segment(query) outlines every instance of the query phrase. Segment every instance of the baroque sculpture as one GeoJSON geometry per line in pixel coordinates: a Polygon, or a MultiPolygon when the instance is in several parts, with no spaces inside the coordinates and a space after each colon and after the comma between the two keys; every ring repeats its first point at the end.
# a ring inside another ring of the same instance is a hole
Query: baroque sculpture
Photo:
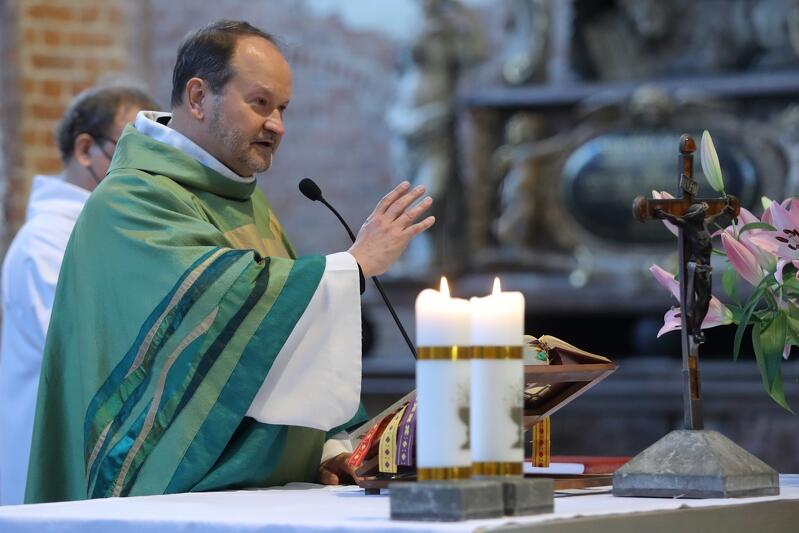
{"type": "Polygon", "coordinates": [[[591,74],[600,79],[625,80],[703,73],[718,73],[753,68],[769,68],[799,65],[797,50],[799,30],[799,9],[793,0],[676,0],[665,2],[658,0],[619,0],[608,8],[597,8],[595,3],[582,1],[577,2],[578,11],[582,10],[583,19],[578,36],[591,74]],[[684,50],[693,50],[687,55],[684,50]]]}
{"type": "Polygon", "coordinates": [[[456,164],[455,127],[455,98],[458,79],[465,68],[474,64],[486,54],[482,31],[476,16],[455,0],[422,0],[424,20],[401,64],[401,71],[395,103],[387,114],[387,123],[394,136],[392,150],[399,177],[408,180],[413,185],[424,185],[429,195],[434,199],[433,214],[438,216],[439,221],[429,235],[420,236],[408,250],[401,265],[407,274],[422,272],[432,265],[443,266],[443,256],[456,253],[442,248],[447,241],[454,242],[452,223],[460,223],[463,201],[456,164]]]}
{"type": "Polygon", "coordinates": [[[521,112],[511,116],[505,128],[505,143],[494,152],[494,164],[496,172],[498,207],[493,230],[498,242],[502,245],[523,247],[532,244],[535,236],[544,226],[545,199],[543,194],[544,180],[542,165],[544,158],[558,153],[560,148],[557,140],[542,140],[544,121],[542,117],[533,113],[521,112]]]}
{"type": "Polygon", "coordinates": [[[512,85],[521,85],[532,80],[541,81],[545,78],[548,47],[547,45],[550,23],[549,2],[545,0],[511,0],[506,21],[506,29],[504,37],[502,75],[505,81],[512,85]]]}

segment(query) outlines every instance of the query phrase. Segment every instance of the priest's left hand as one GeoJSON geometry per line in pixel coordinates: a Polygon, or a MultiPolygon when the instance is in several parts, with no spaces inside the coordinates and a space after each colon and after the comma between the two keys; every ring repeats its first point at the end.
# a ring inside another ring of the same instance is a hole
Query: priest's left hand
{"type": "Polygon", "coordinates": [[[355,470],[346,463],[351,455],[350,453],[342,453],[324,462],[319,466],[319,480],[322,484],[329,485],[335,485],[357,483],[360,478],[356,475],[355,470]]]}

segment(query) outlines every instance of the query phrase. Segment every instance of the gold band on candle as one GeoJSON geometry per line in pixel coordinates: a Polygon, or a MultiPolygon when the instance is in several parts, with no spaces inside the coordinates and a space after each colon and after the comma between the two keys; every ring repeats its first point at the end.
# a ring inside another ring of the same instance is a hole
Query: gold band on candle
{"type": "Polygon", "coordinates": [[[509,476],[518,476],[522,475],[523,471],[522,463],[518,462],[474,462],[471,468],[473,477],[509,476]]]}
{"type": "Polygon", "coordinates": [[[474,346],[472,349],[472,359],[485,359],[490,360],[513,359],[522,359],[523,349],[521,346],[474,346]]]}
{"type": "Polygon", "coordinates": [[[472,347],[468,346],[442,346],[438,347],[418,347],[417,350],[418,360],[467,360],[472,358],[472,347]]]}
{"type": "Polygon", "coordinates": [[[429,468],[417,468],[417,481],[434,480],[438,481],[443,480],[455,480],[470,479],[472,475],[472,471],[471,467],[466,466],[462,467],[451,467],[429,468]]]}

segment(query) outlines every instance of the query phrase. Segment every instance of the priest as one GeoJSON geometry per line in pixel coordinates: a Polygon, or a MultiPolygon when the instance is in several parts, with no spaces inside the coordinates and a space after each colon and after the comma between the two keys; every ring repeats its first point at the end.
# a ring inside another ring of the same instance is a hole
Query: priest
{"type": "Polygon", "coordinates": [[[291,99],[291,69],[272,36],[244,22],[219,21],[192,33],[180,45],[174,71],[170,114],[141,112],[120,137],[108,176],[91,196],[78,220],[64,258],[45,349],[25,501],[32,502],[273,486],[293,481],[340,482],[347,476],[348,430],[366,419],[360,406],[360,289],[364,278],[386,272],[414,237],[434,224],[433,217],[422,217],[432,202],[422,188],[401,184],[379,202],[348,251],[330,255],[298,257],[253,175],[268,170],[284,133],[283,115],[291,99]]]}

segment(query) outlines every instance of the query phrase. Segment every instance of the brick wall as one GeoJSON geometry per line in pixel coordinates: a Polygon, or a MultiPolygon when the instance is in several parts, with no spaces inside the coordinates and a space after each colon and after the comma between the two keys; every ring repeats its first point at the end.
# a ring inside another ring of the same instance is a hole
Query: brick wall
{"type": "Polygon", "coordinates": [[[129,39],[126,13],[132,8],[121,0],[5,0],[7,16],[3,16],[1,33],[13,29],[16,46],[8,46],[9,61],[3,63],[3,76],[8,78],[2,98],[3,109],[16,115],[12,125],[9,119],[3,125],[4,140],[12,153],[11,161],[7,161],[5,206],[6,236],[7,242],[24,220],[31,178],[35,173],[58,173],[62,165],[55,145],[53,131],[71,97],[102,78],[127,69],[129,54],[129,39]]]}
{"type": "Polygon", "coordinates": [[[0,251],[4,250],[4,241],[7,237],[5,212],[6,208],[6,199],[10,193],[11,181],[10,177],[19,174],[20,166],[20,160],[17,140],[17,135],[19,120],[19,90],[17,60],[17,0],[0,0],[0,66],[0,114],[0,251]]]}

